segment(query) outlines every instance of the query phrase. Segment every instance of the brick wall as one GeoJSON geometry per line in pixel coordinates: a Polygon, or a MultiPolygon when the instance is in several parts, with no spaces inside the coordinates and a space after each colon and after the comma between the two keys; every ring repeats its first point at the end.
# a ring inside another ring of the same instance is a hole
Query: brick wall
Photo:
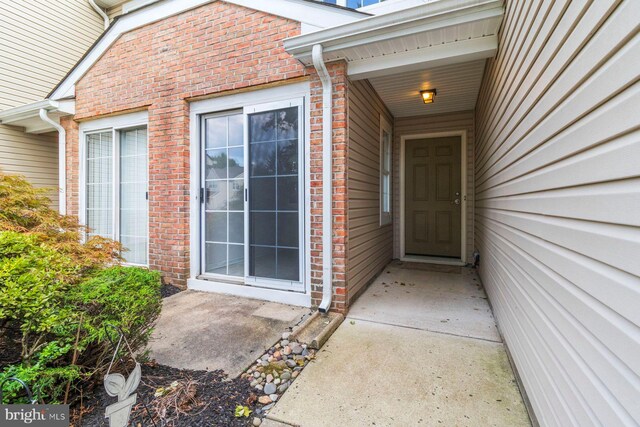
{"type": "MultiPolygon", "coordinates": [[[[149,115],[149,247],[150,267],[161,271],[168,282],[184,287],[189,274],[189,99],[255,89],[292,79],[309,78],[312,92],[311,107],[311,249],[313,304],[319,304],[321,297],[322,269],[322,206],[321,123],[322,111],[321,84],[313,68],[306,69],[283,49],[282,40],[300,33],[300,23],[223,2],[215,2],[122,35],[76,85],[76,110],[75,121],[64,120],[67,134],[69,212],[78,214],[78,122],[147,108],[149,115]]],[[[333,208],[334,222],[334,310],[344,310],[346,297],[345,275],[346,213],[345,185],[346,143],[346,67],[343,62],[329,65],[334,81],[334,160],[333,175],[335,184],[333,208]]]]}
{"type": "MultiPolygon", "coordinates": [[[[347,299],[346,273],[347,263],[346,257],[347,233],[347,206],[346,187],[347,173],[346,169],[347,159],[347,88],[346,63],[342,62],[326,64],[333,83],[333,103],[332,166],[333,194],[332,198],[333,234],[333,287],[332,310],[345,312],[347,299]]],[[[322,298],[322,250],[322,122],[322,85],[314,69],[309,69],[311,76],[311,138],[310,169],[311,181],[310,185],[311,197],[311,270],[312,303],[318,305],[322,298]]]]}
{"type": "Polygon", "coordinates": [[[66,117],[61,117],[60,122],[61,126],[65,129],[66,139],[66,161],[65,163],[67,176],[66,177],[66,213],[69,215],[78,215],[79,186],[79,182],[78,178],[79,174],[78,134],[79,130],[78,123],[68,116],[66,117]]]}

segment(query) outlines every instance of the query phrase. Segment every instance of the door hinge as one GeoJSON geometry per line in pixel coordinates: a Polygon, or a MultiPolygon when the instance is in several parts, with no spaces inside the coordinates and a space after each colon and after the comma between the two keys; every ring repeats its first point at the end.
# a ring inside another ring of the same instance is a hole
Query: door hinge
{"type": "Polygon", "coordinates": [[[149,191],[145,192],[145,198],[148,202],[149,198],[149,192],[147,192],[149,191]]]}
{"type": "Polygon", "coordinates": [[[204,203],[204,198],[205,190],[203,186],[201,189],[200,187],[200,202],[203,203],[204,203]]]}
{"type": "Polygon", "coordinates": [[[245,202],[249,201],[248,200],[248,190],[249,189],[245,188],[245,202]]]}

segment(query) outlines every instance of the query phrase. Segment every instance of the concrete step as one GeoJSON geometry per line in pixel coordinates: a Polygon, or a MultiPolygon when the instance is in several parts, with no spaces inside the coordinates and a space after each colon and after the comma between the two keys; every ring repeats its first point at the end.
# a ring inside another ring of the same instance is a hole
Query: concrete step
{"type": "Polygon", "coordinates": [[[292,331],[291,338],[306,344],[313,349],[320,349],[323,345],[338,327],[344,319],[344,315],[337,313],[332,313],[322,314],[317,311],[308,318],[292,331]]]}

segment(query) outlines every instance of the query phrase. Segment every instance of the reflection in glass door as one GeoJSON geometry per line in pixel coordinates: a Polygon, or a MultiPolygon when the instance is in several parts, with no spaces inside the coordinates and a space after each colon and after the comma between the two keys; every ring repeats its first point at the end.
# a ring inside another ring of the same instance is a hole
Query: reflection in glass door
{"type": "Polygon", "coordinates": [[[201,201],[202,205],[202,273],[209,276],[243,279],[244,283],[256,286],[290,290],[303,290],[302,235],[302,218],[300,205],[304,192],[300,182],[302,156],[301,141],[304,141],[302,127],[302,99],[246,108],[241,112],[205,115],[202,119],[201,130],[203,136],[201,169],[202,173],[201,201]]]}
{"type": "Polygon", "coordinates": [[[205,117],[203,125],[204,142],[203,147],[203,156],[204,204],[203,208],[204,224],[203,272],[230,276],[245,277],[244,258],[244,146],[243,117],[242,113],[230,114],[205,117]]]}
{"type": "Polygon", "coordinates": [[[273,279],[300,282],[299,205],[299,141],[300,133],[299,114],[300,106],[292,107],[248,114],[249,196],[249,276],[261,278],[273,279]]]}

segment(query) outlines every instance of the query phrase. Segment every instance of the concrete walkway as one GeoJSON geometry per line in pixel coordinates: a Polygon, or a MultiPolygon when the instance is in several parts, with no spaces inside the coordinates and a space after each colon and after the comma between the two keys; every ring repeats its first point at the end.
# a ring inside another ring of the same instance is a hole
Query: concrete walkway
{"type": "Polygon", "coordinates": [[[308,366],[270,412],[265,426],[281,425],[278,421],[306,427],[338,425],[343,426],[530,426],[529,420],[484,293],[474,272],[467,269],[427,269],[423,266],[392,264],[355,303],[345,321],[320,351],[316,361],[308,366]]]}
{"type": "Polygon", "coordinates": [[[282,334],[297,324],[310,313],[310,309],[220,294],[192,291],[184,291],[164,299],[161,315],[156,325],[150,343],[151,357],[161,364],[183,369],[206,370],[222,369],[232,378],[238,376],[267,349],[280,339],[282,334]]]}

